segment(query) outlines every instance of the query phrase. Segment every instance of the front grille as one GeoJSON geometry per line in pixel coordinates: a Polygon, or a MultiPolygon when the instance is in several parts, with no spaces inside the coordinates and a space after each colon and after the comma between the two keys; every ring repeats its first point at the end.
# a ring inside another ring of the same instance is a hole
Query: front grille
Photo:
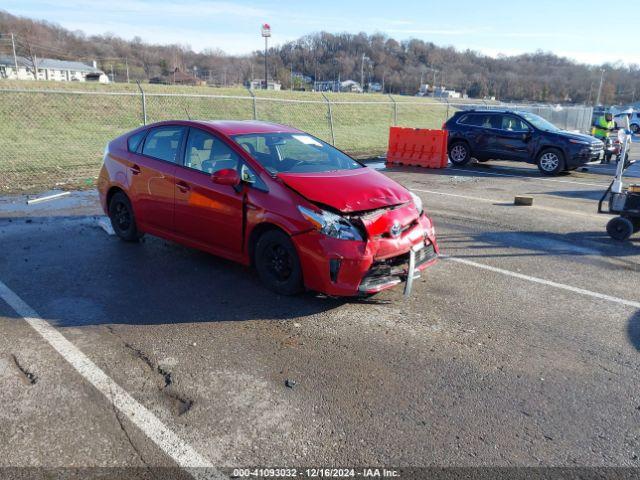
{"type": "MultiPolygon", "coordinates": [[[[375,276],[382,276],[405,275],[408,268],[410,254],[408,251],[407,253],[381,261],[375,262],[369,271],[366,277],[375,276]]],[[[430,244],[416,253],[415,266],[417,267],[431,260],[437,256],[433,244],[430,244]]]]}
{"type": "MultiPolygon", "coordinates": [[[[408,266],[411,253],[407,253],[381,261],[375,262],[361,282],[359,289],[362,292],[370,292],[377,289],[399,283],[407,278],[408,270],[408,266]]],[[[415,264],[416,268],[436,258],[437,256],[433,245],[429,244],[416,253],[415,264]]]]}

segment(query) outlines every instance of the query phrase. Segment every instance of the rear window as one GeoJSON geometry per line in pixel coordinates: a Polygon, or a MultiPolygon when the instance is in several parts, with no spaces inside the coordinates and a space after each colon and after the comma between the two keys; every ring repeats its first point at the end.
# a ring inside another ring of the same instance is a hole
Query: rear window
{"type": "Polygon", "coordinates": [[[129,137],[127,141],[128,150],[131,152],[137,152],[140,145],[146,133],[146,129],[141,131],[129,137]]]}

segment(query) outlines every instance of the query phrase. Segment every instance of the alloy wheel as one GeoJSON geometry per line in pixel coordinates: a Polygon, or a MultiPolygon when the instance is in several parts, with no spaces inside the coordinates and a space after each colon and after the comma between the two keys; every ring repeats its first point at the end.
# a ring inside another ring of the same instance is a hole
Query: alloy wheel
{"type": "Polygon", "coordinates": [[[464,161],[466,159],[467,155],[467,151],[465,147],[461,145],[455,145],[451,150],[450,154],[452,162],[456,163],[460,163],[464,161]]]}
{"type": "Polygon", "coordinates": [[[547,172],[552,172],[558,168],[560,161],[558,155],[552,152],[548,152],[541,156],[539,162],[540,168],[547,172]]]}

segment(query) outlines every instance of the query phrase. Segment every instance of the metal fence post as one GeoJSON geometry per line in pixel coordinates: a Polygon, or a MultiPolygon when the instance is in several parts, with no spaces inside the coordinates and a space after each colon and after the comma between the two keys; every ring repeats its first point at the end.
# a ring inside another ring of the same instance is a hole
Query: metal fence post
{"type": "Polygon", "coordinates": [[[444,121],[445,123],[449,118],[450,103],[448,99],[446,99],[447,104],[446,117],[444,121]]]}
{"type": "Polygon", "coordinates": [[[322,91],[321,93],[324,99],[327,104],[328,110],[328,119],[330,130],[332,142],[332,145],[335,146],[335,137],[334,132],[333,117],[331,103],[324,93],[322,91]]]}
{"type": "Polygon", "coordinates": [[[388,96],[391,100],[393,103],[393,125],[396,126],[398,122],[397,121],[397,103],[390,93],[389,92],[388,96]]]}
{"type": "Polygon", "coordinates": [[[251,88],[247,87],[247,89],[252,98],[253,104],[253,119],[256,120],[257,120],[257,102],[255,94],[252,92],[251,88]]]}
{"type": "Polygon", "coordinates": [[[142,111],[143,126],[147,124],[146,99],[146,96],[144,91],[141,85],[139,80],[136,81],[136,82],[141,93],[142,111]]]}

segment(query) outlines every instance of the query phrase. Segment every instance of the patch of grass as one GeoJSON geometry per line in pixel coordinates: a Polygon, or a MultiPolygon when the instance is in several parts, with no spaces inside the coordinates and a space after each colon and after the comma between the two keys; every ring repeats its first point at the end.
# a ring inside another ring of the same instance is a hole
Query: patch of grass
{"type": "MultiPolygon", "coordinates": [[[[114,84],[43,82],[20,82],[2,80],[0,84],[0,137],[2,141],[0,152],[0,192],[35,191],[56,187],[73,188],[93,186],[98,173],[105,145],[114,138],[142,124],[142,103],[137,84],[114,84]]],[[[330,93],[323,95],[315,92],[257,91],[255,102],[257,119],[290,125],[313,134],[331,143],[334,139],[337,147],[355,156],[374,156],[386,152],[389,127],[394,123],[394,107],[398,125],[419,128],[439,128],[449,113],[445,105],[432,99],[394,96],[395,106],[388,95],[372,94],[330,93]],[[325,96],[332,102],[333,132],[329,120],[329,111],[325,96]]],[[[190,117],[194,119],[253,119],[254,99],[245,88],[184,87],[145,84],[147,118],[149,123],[162,120],[190,117]]]]}

